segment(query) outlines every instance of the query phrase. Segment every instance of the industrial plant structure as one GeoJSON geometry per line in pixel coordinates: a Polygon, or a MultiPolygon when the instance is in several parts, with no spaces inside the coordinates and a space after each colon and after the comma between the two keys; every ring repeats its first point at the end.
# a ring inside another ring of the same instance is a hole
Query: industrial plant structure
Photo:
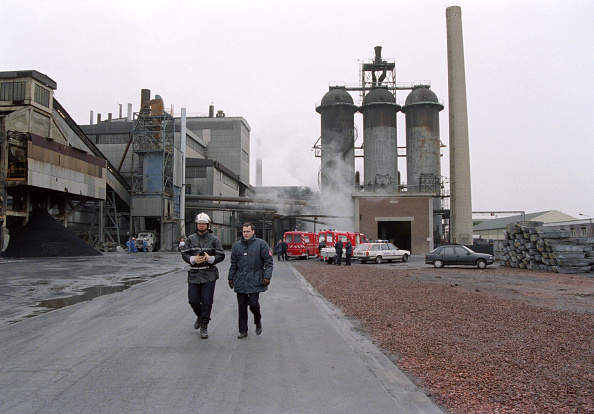
{"type": "Polygon", "coordinates": [[[58,84],[46,75],[33,70],[0,72],[0,217],[2,222],[0,244],[4,250],[10,237],[7,228],[26,223],[34,207],[40,207],[52,212],[65,226],[83,234],[89,242],[119,242],[117,234],[119,227],[117,220],[117,209],[126,209],[130,202],[130,185],[87,137],[53,96],[58,84]]]}
{"type": "MultiPolygon", "coordinates": [[[[441,174],[441,149],[443,145],[440,139],[439,114],[445,107],[430,88],[430,82],[396,83],[395,63],[381,58],[381,46],[375,47],[375,59],[360,64],[361,82],[355,86],[331,86],[315,110],[321,115],[321,136],[314,146],[316,156],[321,157],[320,182],[322,211],[332,214],[344,213],[351,218],[351,226],[371,238],[390,239],[400,247],[415,252],[426,252],[442,242],[472,244],[472,214],[466,94],[460,6],[446,8],[448,43],[449,107],[450,119],[450,180],[441,174]],[[405,113],[406,131],[406,147],[398,146],[397,112],[405,113]],[[356,112],[363,113],[363,144],[356,148],[357,134],[354,118],[356,112]],[[398,166],[398,157],[406,157],[407,182],[402,182],[398,166]],[[354,160],[358,153],[362,153],[364,169],[361,184],[359,171],[354,171],[354,160]],[[403,106],[398,102],[396,94],[400,90],[410,90],[403,106]],[[360,107],[356,105],[350,92],[360,92],[360,107]],[[451,195],[444,191],[449,180],[451,195]]],[[[345,216],[342,221],[334,220],[338,227],[345,227],[345,216]]]]}
{"type": "MultiPolygon", "coordinates": [[[[180,239],[194,230],[193,217],[199,210],[211,214],[215,233],[227,247],[237,240],[242,221],[255,222],[257,235],[272,244],[287,230],[313,225],[313,232],[323,226],[361,232],[371,239],[390,239],[400,247],[419,255],[444,241],[472,243],[472,228],[466,99],[460,9],[455,6],[447,9],[450,127],[451,213],[447,201],[449,196],[444,190],[448,179],[442,175],[439,113],[445,107],[432,90],[429,82],[396,83],[395,62],[382,58],[380,45],[375,48],[375,58],[360,64],[360,84],[353,86],[332,86],[315,109],[321,115],[321,136],[314,146],[316,156],[321,158],[319,178],[320,195],[300,187],[280,188],[252,187],[249,182],[250,160],[250,126],[244,118],[228,116],[211,105],[207,115],[187,117],[184,108],[180,118],[167,110],[161,97],[142,89],[139,112],[132,113],[132,104],[128,104],[128,115],[115,118],[110,115],[103,121],[99,113],[95,123],[92,111],[89,125],[78,126],[53,97],[57,84],[47,76],[36,71],[0,72],[1,197],[2,231],[17,223],[25,223],[33,206],[41,206],[69,227],[75,228],[92,245],[121,244],[140,231],[154,231],[164,250],[174,249],[180,239]],[[406,144],[398,146],[397,115],[400,111],[405,114],[406,144]],[[358,112],[363,116],[363,138],[360,147],[354,120],[358,112]],[[406,157],[406,183],[401,179],[398,157],[406,157]],[[355,170],[355,157],[363,157],[364,175],[355,170]],[[410,90],[403,105],[397,98],[397,91],[410,90]],[[360,93],[356,104],[351,92],[360,93]]],[[[258,182],[261,186],[262,160],[258,160],[258,182]]]]}
{"type": "MultiPolygon", "coordinates": [[[[395,62],[383,59],[381,55],[382,46],[376,46],[374,60],[361,63],[361,84],[356,86],[331,86],[315,110],[321,115],[321,136],[314,148],[321,159],[320,183],[321,193],[321,210],[330,213],[347,212],[351,217],[350,221],[352,229],[365,233],[367,237],[393,240],[399,247],[417,252],[425,252],[442,241],[444,226],[447,230],[447,213],[442,206],[443,197],[440,159],[439,112],[445,107],[431,90],[429,82],[405,83],[396,83],[395,62]],[[406,114],[406,147],[399,147],[397,136],[397,113],[401,111],[406,114]],[[363,114],[363,142],[360,148],[355,147],[356,130],[354,118],[357,111],[363,114]],[[364,170],[362,183],[355,184],[360,173],[353,170],[356,150],[363,153],[364,170]],[[402,183],[397,158],[406,156],[408,183],[402,183]],[[397,90],[411,90],[403,107],[396,98],[397,90]],[[350,92],[360,92],[361,106],[356,106],[350,92]]],[[[344,227],[344,220],[336,227],[344,227]]]]}

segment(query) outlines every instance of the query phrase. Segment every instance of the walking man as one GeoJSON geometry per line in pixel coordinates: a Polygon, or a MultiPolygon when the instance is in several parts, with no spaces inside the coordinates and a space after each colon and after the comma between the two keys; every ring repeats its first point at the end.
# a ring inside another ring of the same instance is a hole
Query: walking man
{"type": "Polygon", "coordinates": [[[233,245],[231,254],[228,281],[230,288],[233,288],[237,295],[239,320],[239,333],[238,338],[242,339],[248,337],[248,306],[254,317],[254,322],[256,326],[256,334],[260,335],[262,331],[261,312],[259,302],[259,294],[267,290],[272,276],[273,268],[272,252],[266,241],[256,238],[253,223],[248,222],[243,225],[242,231],[243,237],[233,245]]]}
{"type": "Polygon", "coordinates": [[[336,259],[336,265],[340,265],[342,260],[342,254],[343,244],[341,240],[340,239],[335,243],[336,259]]]}
{"type": "Polygon", "coordinates": [[[200,329],[200,337],[204,339],[208,338],[208,325],[212,308],[216,281],[220,276],[216,264],[224,260],[225,254],[220,241],[213,233],[210,227],[211,219],[206,213],[199,213],[196,218],[196,232],[190,235],[181,252],[183,260],[191,265],[188,274],[188,297],[189,303],[197,318],[193,329],[200,329]]]}

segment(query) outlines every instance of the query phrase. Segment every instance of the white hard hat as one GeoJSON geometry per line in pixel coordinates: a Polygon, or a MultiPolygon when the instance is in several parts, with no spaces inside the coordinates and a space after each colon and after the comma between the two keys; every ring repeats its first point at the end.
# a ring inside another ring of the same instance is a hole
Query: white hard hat
{"type": "Polygon", "coordinates": [[[199,213],[196,217],[195,222],[198,223],[205,223],[210,224],[211,221],[210,218],[207,214],[203,213],[199,213]]]}

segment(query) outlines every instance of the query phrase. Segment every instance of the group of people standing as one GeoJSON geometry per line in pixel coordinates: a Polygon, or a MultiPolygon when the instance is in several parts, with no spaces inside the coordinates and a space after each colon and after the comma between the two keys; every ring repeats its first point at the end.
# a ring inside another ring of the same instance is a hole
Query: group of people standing
{"type": "Polygon", "coordinates": [[[277,255],[277,259],[278,261],[285,260],[289,260],[287,252],[288,250],[288,244],[281,239],[278,242],[275,246],[275,252],[277,255]]]}
{"type": "Polygon", "coordinates": [[[335,243],[335,248],[336,254],[335,263],[340,266],[342,261],[343,248],[344,246],[345,252],[345,266],[351,266],[351,260],[353,249],[351,241],[347,239],[346,243],[343,246],[343,241],[339,240],[335,243]]]}
{"type": "MultiPolygon", "coordinates": [[[[136,245],[136,239],[134,238],[129,238],[129,239],[126,243],[128,253],[137,253],[138,249],[136,245]]],[[[146,253],[148,250],[148,243],[146,239],[144,239],[143,242],[142,247],[143,245],[143,251],[146,253]]]]}
{"type": "MultiPolygon", "coordinates": [[[[248,307],[254,317],[255,331],[258,336],[262,333],[261,311],[259,301],[259,294],[267,290],[272,276],[273,266],[272,251],[265,241],[256,237],[253,223],[246,222],[242,227],[242,239],[236,242],[232,247],[228,277],[228,286],[236,292],[238,305],[238,319],[239,331],[238,338],[242,339],[248,337],[248,307]]],[[[208,338],[208,326],[212,309],[216,280],[220,279],[217,264],[224,260],[225,254],[220,241],[210,228],[211,219],[206,213],[199,213],[195,219],[196,231],[188,237],[181,251],[183,260],[191,265],[188,274],[188,301],[197,318],[193,329],[200,329],[200,337],[204,339],[208,338]]]]}

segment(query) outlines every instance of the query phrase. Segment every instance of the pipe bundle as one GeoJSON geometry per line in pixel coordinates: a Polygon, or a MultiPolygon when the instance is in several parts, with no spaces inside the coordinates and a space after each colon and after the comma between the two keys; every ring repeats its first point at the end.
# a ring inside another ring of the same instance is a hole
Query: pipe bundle
{"type": "Polygon", "coordinates": [[[571,238],[570,230],[559,230],[548,227],[543,227],[543,222],[515,222],[508,225],[504,233],[505,239],[502,243],[502,248],[499,259],[501,264],[510,267],[535,270],[548,271],[559,273],[587,273],[593,270],[594,258],[594,238],[571,238]]]}

